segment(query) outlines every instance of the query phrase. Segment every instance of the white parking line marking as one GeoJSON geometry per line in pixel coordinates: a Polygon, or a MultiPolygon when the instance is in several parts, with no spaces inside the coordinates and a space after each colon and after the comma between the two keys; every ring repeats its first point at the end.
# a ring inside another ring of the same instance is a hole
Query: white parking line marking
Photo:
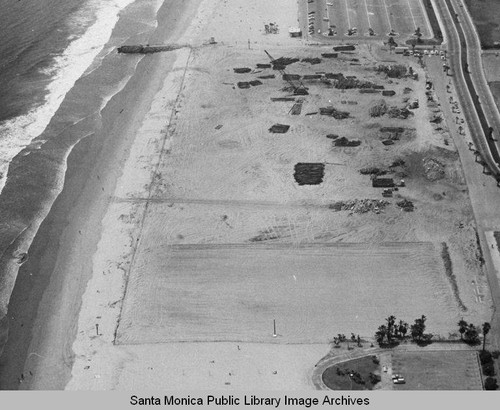
{"type": "Polygon", "coordinates": [[[410,0],[407,0],[408,8],[409,6],[411,16],[413,21],[414,27],[415,31],[417,27],[416,25],[414,16],[412,10],[410,3],[410,0]]]}

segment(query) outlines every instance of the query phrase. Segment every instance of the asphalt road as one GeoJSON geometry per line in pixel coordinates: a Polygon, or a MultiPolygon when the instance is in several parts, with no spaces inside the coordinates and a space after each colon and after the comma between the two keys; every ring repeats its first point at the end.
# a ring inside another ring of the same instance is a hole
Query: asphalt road
{"type": "MultiPolygon", "coordinates": [[[[452,5],[450,0],[435,2],[438,12],[441,16],[445,26],[445,30],[448,41],[448,64],[451,68],[451,72],[455,80],[458,97],[462,103],[463,113],[471,131],[474,143],[488,169],[500,176],[500,168],[498,164],[500,160],[498,146],[486,137],[485,130],[493,122],[490,117],[497,106],[490,107],[486,104],[478,104],[478,101],[487,101],[487,97],[483,97],[484,93],[488,94],[489,90],[481,68],[476,67],[481,64],[480,59],[480,49],[471,48],[469,53],[469,41],[466,36],[476,37],[473,27],[462,31],[462,23],[459,17],[459,25],[455,25],[455,20],[452,15],[455,9],[447,7],[452,5]]],[[[478,45],[480,41],[476,38],[478,45]]]]}

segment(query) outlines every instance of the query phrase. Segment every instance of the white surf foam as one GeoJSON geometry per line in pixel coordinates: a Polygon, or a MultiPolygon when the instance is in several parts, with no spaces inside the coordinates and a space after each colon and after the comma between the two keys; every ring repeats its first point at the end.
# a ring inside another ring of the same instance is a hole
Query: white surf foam
{"type": "Polygon", "coordinates": [[[0,171],[4,177],[0,179],[0,193],[4,186],[9,164],[14,156],[31,143],[31,141],[42,133],[61,104],[65,96],[75,83],[85,72],[107,43],[121,11],[136,0],[111,0],[104,2],[100,0],[90,0],[85,7],[73,16],[71,23],[76,24],[84,24],[92,14],[95,20],[87,29],[83,35],[72,40],[62,55],[56,57],[54,63],[48,69],[53,78],[46,88],[47,94],[44,103],[27,114],[13,119],[0,124],[0,171]]]}

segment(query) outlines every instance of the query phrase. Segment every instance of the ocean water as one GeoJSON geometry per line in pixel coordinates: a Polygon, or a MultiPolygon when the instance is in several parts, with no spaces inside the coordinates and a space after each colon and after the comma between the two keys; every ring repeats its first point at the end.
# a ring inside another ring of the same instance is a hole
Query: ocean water
{"type": "Polygon", "coordinates": [[[163,0],[0,0],[0,355],[7,336],[6,312],[19,267],[18,260],[21,254],[29,252],[30,245],[41,223],[48,214],[53,203],[63,188],[68,156],[75,145],[90,135],[98,135],[101,122],[101,112],[112,97],[125,87],[143,56],[119,55],[115,49],[122,44],[148,43],[157,26],[157,14],[163,0]]]}
{"type": "MultiPolygon", "coordinates": [[[[4,187],[8,165],[13,157],[44,131],[68,92],[102,52],[111,35],[119,16],[134,0],[48,0],[26,1],[0,0],[0,174],[0,189],[4,187]]],[[[153,9],[158,6],[157,1],[137,1],[153,9]]]]}

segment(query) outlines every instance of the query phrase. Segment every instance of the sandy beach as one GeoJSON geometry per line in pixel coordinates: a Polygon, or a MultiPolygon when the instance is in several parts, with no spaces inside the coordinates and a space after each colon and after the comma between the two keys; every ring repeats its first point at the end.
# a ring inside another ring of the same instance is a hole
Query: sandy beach
{"type": "MultiPolygon", "coordinates": [[[[376,63],[393,56],[377,47],[359,46],[356,55],[344,54],[334,62],[324,61],[315,71],[343,71],[396,90],[399,101],[404,93],[421,101],[423,106],[405,123],[406,131],[391,149],[382,145],[378,130],[383,120],[368,118],[368,109],[381,95],[368,95],[358,104],[356,95],[329,89],[312,82],[302,116],[290,116],[290,106],[269,101],[287,86],[278,72],[253,70],[247,77],[232,72],[234,67],[250,67],[269,62],[267,55],[314,57],[332,47],[321,48],[311,39],[290,38],[287,28],[305,25],[307,9],[296,0],[189,0],[180,8],[167,1],[158,13],[159,24],[149,40],[151,44],[177,44],[178,50],[146,56],[140,61],[132,78],[104,109],[99,131],[76,146],[69,157],[65,186],[35,238],[28,262],[22,267],[11,302],[11,338],[19,343],[7,345],[0,381],[6,389],[61,390],[163,389],[174,390],[311,390],[314,367],[331,350],[330,339],[338,333],[360,332],[368,348],[376,326],[374,322],[395,313],[410,321],[422,314],[428,315],[430,330],[446,338],[462,315],[475,323],[489,319],[491,303],[483,268],[478,261],[475,224],[460,162],[446,127],[436,127],[427,120],[438,106],[425,106],[425,71],[414,64],[420,79],[391,81],[374,71],[376,63]],[[380,213],[333,212],[329,205],[336,201],[380,197],[360,168],[390,163],[401,157],[408,158],[406,168],[395,175],[410,180],[402,195],[414,201],[418,212],[404,212],[393,203],[380,213]],[[323,184],[299,187],[292,178],[294,163],[317,162],[328,164],[323,184]],[[320,116],[303,116],[331,103],[354,113],[343,123],[320,116]],[[358,150],[348,147],[336,150],[325,136],[332,132],[364,141],[358,150]],[[238,81],[274,73],[276,77],[247,90],[237,88],[238,81]],[[427,184],[425,166],[430,158],[440,166],[440,177],[427,184]],[[291,131],[284,135],[270,134],[268,128],[275,123],[291,124],[291,131]],[[442,259],[444,242],[454,264],[454,276],[446,271],[442,259]],[[279,34],[265,34],[264,25],[273,22],[279,26],[279,34]],[[372,294],[377,283],[385,284],[385,291],[372,294]],[[269,251],[264,258],[255,253],[255,248],[269,251]],[[273,334],[272,323],[278,317],[278,334],[273,334]]],[[[308,64],[300,62],[301,74],[315,72],[308,64]]],[[[395,118],[389,125],[401,125],[395,118]]]]}

